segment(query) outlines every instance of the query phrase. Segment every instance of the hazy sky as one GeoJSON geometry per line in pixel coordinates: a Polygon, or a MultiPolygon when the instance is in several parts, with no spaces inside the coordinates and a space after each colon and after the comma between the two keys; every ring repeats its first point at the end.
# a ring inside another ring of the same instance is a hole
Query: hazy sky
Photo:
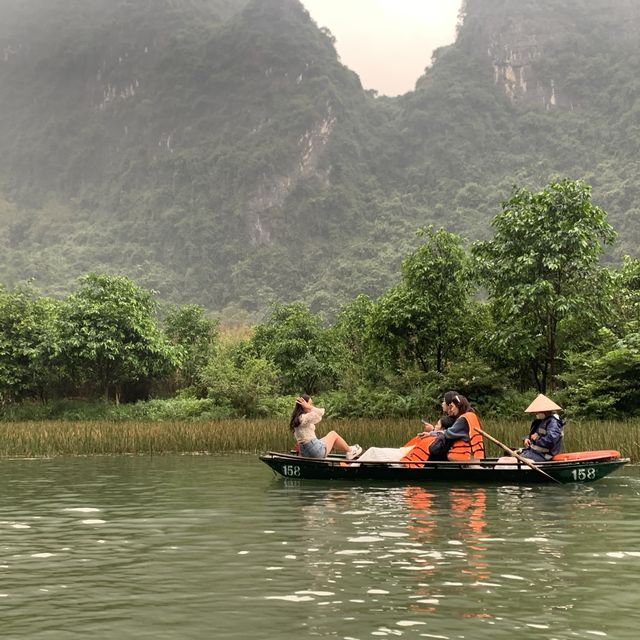
{"type": "Polygon", "coordinates": [[[395,95],[412,90],[417,79],[430,63],[432,50],[454,42],[458,12],[463,0],[301,0],[319,27],[327,27],[337,39],[336,47],[343,63],[358,74],[365,88],[378,90],[381,94],[395,95]]]}

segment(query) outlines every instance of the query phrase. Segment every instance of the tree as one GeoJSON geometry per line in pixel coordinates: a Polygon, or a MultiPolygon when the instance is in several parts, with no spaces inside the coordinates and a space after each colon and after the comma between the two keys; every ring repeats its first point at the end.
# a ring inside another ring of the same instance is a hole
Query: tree
{"type": "Polygon", "coordinates": [[[640,261],[626,256],[621,266],[611,272],[612,285],[612,312],[606,326],[599,331],[597,342],[590,349],[567,354],[568,368],[561,376],[568,389],[564,392],[575,414],[605,417],[640,415],[640,389],[637,382],[640,377],[640,261]]]}
{"type": "Polygon", "coordinates": [[[311,313],[303,303],[293,303],[286,305],[278,304],[273,307],[265,323],[257,327],[252,342],[258,356],[266,359],[273,363],[279,371],[283,388],[286,392],[297,393],[301,391],[311,394],[334,383],[336,372],[334,350],[328,330],[322,327],[320,317],[311,313]]]}
{"type": "Polygon", "coordinates": [[[258,357],[250,344],[245,341],[237,343],[227,341],[216,348],[215,353],[201,374],[203,384],[207,390],[207,396],[214,401],[217,406],[229,408],[242,417],[254,417],[268,415],[270,402],[275,395],[277,387],[277,371],[274,364],[263,358],[258,357]]]}
{"type": "Polygon", "coordinates": [[[469,269],[469,262],[460,237],[443,229],[435,230],[431,227],[419,231],[426,241],[402,263],[402,282],[381,296],[376,303],[372,331],[379,341],[386,346],[396,359],[414,364],[425,372],[434,371],[442,373],[452,359],[464,351],[470,338],[471,314],[471,297],[474,291],[469,269]]]}
{"type": "Polygon", "coordinates": [[[525,188],[514,188],[510,199],[502,204],[502,211],[491,221],[496,233],[491,241],[475,243],[473,250],[481,280],[488,290],[495,321],[495,329],[492,339],[494,348],[515,366],[525,367],[531,374],[539,391],[545,392],[548,385],[555,386],[560,354],[597,330],[605,314],[608,295],[606,274],[597,263],[605,245],[613,244],[616,234],[608,222],[606,211],[591,203],[591,188],[582,181],[565,180],[550,183],[544,190],[534,193],[525,188]]]}
{"type": "Polygon", "coordinates": [[[617,329],[618,335],[630,332],[640,332],[640,260],[625,255],[621,268],[613,272],[613,306],[612,323],[617,329]]]}
{"type": "Polygon", "coordinates": [[[172,309],[164,320],[164,331],[171,343],[179,349],[179,358],[178,373],[180,386],[191,387],[196,384],[202,371],[212,355],[218,334],[218,321],[206,318],[204,308],[197,305],[183,305],[172,309]]]}
{"type": "Polygon", "coordinates": [[[342,387],[351,388],[367,380],[375,380],[382,364],[376,341],[371,338],[371,325],[375,303],[366,295],[360,294],[355,299],[341,306],[335,321],[330,328],[333,343],[336,349],[337,363],[342,387]]]}
{"type": "Polygon", "coordinates": [[[68,297],[62,314],[61,327],[62,356],[78,377],[91,384],[99,384],[107,399],[112,388],[115,393],[115,401],[119,402],[123,385],[138,382],[165,375],[175,367],[178,361],[176,350],[165,339],[158,328],[155,317],[156,305],[152,293],[141,288],[127,277],[91,273],[81,278],[80,290],[68,297]]]}
{"type": "Polygon", "coordinates": [[[8,291],[0,285],[0,402],[9,402],[36,395],[42,399],[46,398],[47,392],[61,376],[56,364],[59,347],[57,320],[59,304],[49,298],[36,298],[33,290],[27,286],[8,291]]]}
{"type": "Polygon", "coordinates": [[[582,353],[573,353],[568,355],[569,366],[561,379],[568,385],[565,394],[568,402],[575,414],[593,417],[611,418],[615,416],[630,416],[640,415],[640,388],[637,383],[640,378],[640,332],[631,333],[619,339],[609,329],[601,329],[601,343],[582,353]]]}

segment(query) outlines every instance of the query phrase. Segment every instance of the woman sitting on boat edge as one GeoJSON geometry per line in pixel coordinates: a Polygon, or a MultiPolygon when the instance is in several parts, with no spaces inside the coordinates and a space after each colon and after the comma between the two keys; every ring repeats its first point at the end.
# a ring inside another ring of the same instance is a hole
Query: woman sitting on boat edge
{"type": "Polygon", "coordinates": [[[332,430],[322,438],[318,438],[315,431],[316,425],[323,419],[325,408],[315,407],[311,398],[307,394],[303,394],[296,399],[296,404],[292,413],[289,426],[299,448],[300,455],[312,458],[324,458],[328,456],[334,446],[345,453],[348,460],[354,459],[363,452],[359,444],[351,446],[337,432],[332,430]]]}

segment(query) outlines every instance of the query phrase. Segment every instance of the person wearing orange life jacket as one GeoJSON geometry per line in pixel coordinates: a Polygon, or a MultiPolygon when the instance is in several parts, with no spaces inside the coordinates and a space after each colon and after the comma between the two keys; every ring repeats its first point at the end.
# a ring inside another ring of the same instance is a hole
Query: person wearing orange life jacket
{"type": "Polygon", "coordinates": [[[454,391],[449,391],[444,395],[443,406],[446,413],[456,419],[453,425],[443,431],[443,436],[448,445],[447,460],[467,460],[485,458],[485,453],[483,437],[478,431],[481,427],[478,415],[465,397],[454,391]]]}
{"type": "Polygon", "coordinates": [[[435,426],[423,420],[424,431],[403,445],[413,447],[411,451],[401,460],[421,462],[428,460],[435,461],[446,461],[449,444],[443,438],[443,432],[454,424],[455,418],[444,413],[438,421],[435,426]]]}
{"type": "Polygon", "coordinates": [[[431,424],[426,424],[426,430],[407,444],[415,445],[413,450],[403,459],[404,461],[449,460],[457,461],[484,458],[485,454],[483,438],[479,432],[480,424],[478,416],[465,397],[455,391],[448,391],[444,396],[442,404],[443,411],[455,420],[452,425],[440,431],[434,430],[431,424]]]}

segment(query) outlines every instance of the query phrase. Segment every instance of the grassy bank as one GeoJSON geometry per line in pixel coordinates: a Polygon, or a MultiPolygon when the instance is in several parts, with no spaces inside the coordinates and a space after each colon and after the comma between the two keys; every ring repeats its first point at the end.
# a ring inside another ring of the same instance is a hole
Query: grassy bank
{"type": "MultiPolygon", "coordinates": [[[[225,452],[278,450],[287,451],[293,443],[285,419],[258,420],[178,421],[157,422],[139,421],[114,422],[110,421],[73,422],[63,421],[11,422],[0,423],[0,457],[41,457],[67,455],[139,454],[145,455],[192,452],[225,452]]],[[[606,449],[617,449],[634,461],[640,461],[640,420],[625,422],[571,422],[565,430],[565,451],[606,449]]],[[[351,442],[358,442],[363,446],[398,446],[416,434],[420,429],[419,420],[328,420],[317,429],[320,436],[328,429],[335,429],[351,442]]],[[[486,420],[485,429],[496,438],[512,447],[516,447],[527,430],[527,424],[486,420]]],[[[487,451],[490,456],[503,454],[495,445],[487,442],[487,451]]]]}

